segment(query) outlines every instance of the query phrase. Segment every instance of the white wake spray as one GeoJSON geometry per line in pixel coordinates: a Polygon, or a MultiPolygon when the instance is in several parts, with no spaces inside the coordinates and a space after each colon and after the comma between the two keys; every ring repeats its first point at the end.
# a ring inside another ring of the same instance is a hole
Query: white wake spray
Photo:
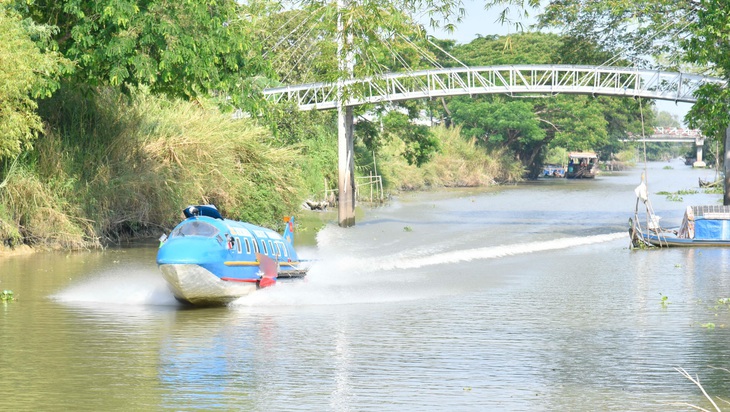
{"type": "Polygon", "coordinates": [[[566,238],[535,242],[495,246],[446,252],[418,258],[398,259],[388,259],[375,264],[375,269],[381,270],[404,269],[420,268],[426,266],[497,258],[552,250],[556,250],[617,240],[627,236],[626,232],[618,232],[609,234],[566,238]]]}

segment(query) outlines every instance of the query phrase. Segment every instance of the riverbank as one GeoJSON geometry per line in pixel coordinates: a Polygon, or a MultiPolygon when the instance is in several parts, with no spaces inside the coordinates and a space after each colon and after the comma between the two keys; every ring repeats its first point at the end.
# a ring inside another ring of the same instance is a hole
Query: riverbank
{"type": "MultiPolygon", "coordinates": [[[[295,127],[279,124],[274,131],[252,119],[233,119],[212,103],[161,99],[139,91],[127,96],[103,88],[85,92],[63,89],[51,99],[41,102],[39,112],[47,126],[45,133],[24,155],[2,165],[2,185],[0,189],[0,242],[9,250],[24,246],[40,249],[73,250],[94,249],[138,239],[156,237],[172,228],[181,218],[180,210],[189,204],[215,204],[226,217],[278,229],[282,226],[281,216],[298,213],[303,200],[323,195],[325,182],[336,181],[336,131],[328,113],[297,115],[304,123],[295,127]]],[[[518,180],[523,172],[506,152],[488,153],[474,142],[464,141],[458,130],[439,127],[431,130],[442,143],[440,152],[420,167],[409,164],[403,156],[404,142],[394,137],[387,139],[377,154],[377,167],[363,147],[357,147],[357,172],[364,175],[374,171],[383,177],[386,191],[417,190],[438,187],[482,186],[518,180]]]]}

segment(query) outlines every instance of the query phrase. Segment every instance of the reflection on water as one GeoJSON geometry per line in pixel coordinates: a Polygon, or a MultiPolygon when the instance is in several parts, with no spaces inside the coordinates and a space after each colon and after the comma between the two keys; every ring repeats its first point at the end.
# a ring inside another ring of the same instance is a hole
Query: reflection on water
{"type": "MultiPolygon", "coordinates": [[[[729,249],[675,249],[631,251],[625,225],[634,207],[633,189],[639,182],[639,170],[586,181],[551,180],[504,188],[444,191],[403,196],[387,207],[369,210],[355,228],[341,229],[331,224],[317,235],[317,246],[304,249],[316,262],[306,280],[280,284],[241,299],[224,308],[190,309],[175,303],[154,264],[155,245],[82,254],[37,254],[0,260],[0,288],[13,289],[19,300],[0,306],[0,389],[18,410],[374,410],[688,410],[677,403],[688,402],[708,408],[699,390],[673,369],[680,366],[699,376],[710,394],[730,398],[730,373],[707,366],[730,367],[729,339],[730,307],[717,301],[730,296],[729,249]]],[[[675,163],[671,171],[656,163],[649,171],[651,193],[693,188],[703,173],[675,163]]],[[[654,207],[668,225],[679,224],[685,205],[716,202],[719,195],[686,195],[683,203],[653,196],[654,207]]]]}

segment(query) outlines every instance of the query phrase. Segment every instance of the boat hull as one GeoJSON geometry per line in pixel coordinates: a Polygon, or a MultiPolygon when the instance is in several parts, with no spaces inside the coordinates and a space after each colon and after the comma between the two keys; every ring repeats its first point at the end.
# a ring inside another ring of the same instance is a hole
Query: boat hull
{"type": "Polygon", "coordinates": [[[668,234],[664,235],[640,233],[630,228],[629,231],[634,247],[638,247],[641,241],[651,246],[664,247],[730,247],[730,240],[697,239],[681,238],[676,237],[674,234],[668,234]]]}
{"type": "Polygon", "coordinates": [[[198,306],[211,306],[224,305],[249,294],[257,289],[257,282],[251,279],[239,281],[225,280],[220,278],[198,264],[161,264],[160,268],[163,277],[167,282],[169,288],[177,300],[198,306]]]}

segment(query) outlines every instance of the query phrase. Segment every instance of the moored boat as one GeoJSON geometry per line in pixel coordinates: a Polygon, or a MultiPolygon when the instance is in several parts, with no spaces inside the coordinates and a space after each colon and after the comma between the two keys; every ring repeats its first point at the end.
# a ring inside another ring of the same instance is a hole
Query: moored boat
{"type": "Polygon", "coordinates": [[[597,164],[598,158],[596,154],[592,152],[569,152],[569,161],[567,170],[564,177],[571,179],[582,178],[595,178],[598,168],[597,164]]]}
{"type": "Polygon", "coordinates": [[[565,168],[560,165],[548,164],[543,166],[543,170],[542,177],[552,177],[561,178],[565,177],[565,168]]]}
{"type": "Polygon", "coordinates": [[[659,218],[652,214],[648,214],[646,228],[642,227],[637,216],[629,220],[629,232],[633,247],[651,246],[664,247],[730,247],[730,206],[714,205],[705,205],[703,206],[688,206],[685,212],[681,226],[675,229],[664,229],[658,224],[659,218]]]}
{"type": "Polygon", "coordinates": [[[288,219],[283,236],[272,230],[244,222],[224,219],[214,205],[188,206],[183,212],[186,218],[173,229],[168,237],[164,235],[157,257],[157,263],[171,291],[177,300],[195,305],[205,306],[225,304],[261,288],[271,286],[279,279],[305,277],[306,270],[293,247],[294,219],[288,219]]]}

